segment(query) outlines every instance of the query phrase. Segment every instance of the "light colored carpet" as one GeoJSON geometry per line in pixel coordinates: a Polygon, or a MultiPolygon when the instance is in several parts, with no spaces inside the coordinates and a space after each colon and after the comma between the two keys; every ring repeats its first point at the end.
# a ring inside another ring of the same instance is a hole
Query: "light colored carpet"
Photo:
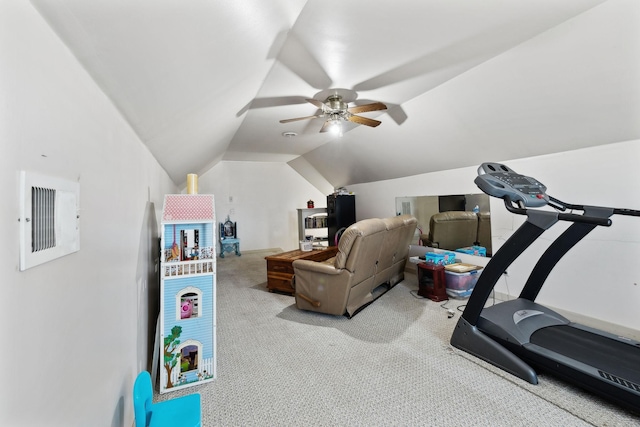
{"type": "MultiPolygon", "coordinates": [[[[531,385],[450,346],[449,339],[460,313],[450,320],[440,303],[414,297],[417,287],[415,276],[408,274],[406,279],[351,319],[297,310],[293,297],[266,291],[266,256],[275,252],[260,251],[218,259],[217,336],[218,378],[210,383],[156,396],[159,401],[194,392],[202,393],[203,426],[565,426],[640,426],[640,418],[615,406],[542,374],[538,386],[531,385]]],[[[454,309],[465,301],[453,300],[447,304],[454,309]]]]}

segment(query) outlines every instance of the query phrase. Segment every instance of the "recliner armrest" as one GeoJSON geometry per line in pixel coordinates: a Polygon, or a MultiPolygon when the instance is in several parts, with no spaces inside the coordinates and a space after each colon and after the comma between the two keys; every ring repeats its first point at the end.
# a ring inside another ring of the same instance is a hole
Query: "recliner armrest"
{"type": "Polygon", "coordinates": [[[332,265],[323,262],[319,262],[306,260],[295,260],[292,264],[295,272],[296,269],[312,272],[316,272],[322,274],[335,275],[339,274],[342,270],[336,268],[332,265]]]}
{"type": "Polygon", "coordinates": [[[317,308],[321,306],[321,302],[319,301],[314,300],[304,294],[300,293],[296,293],[296,296],[298,296],[303,299],[309,303],[313,306],[317,308]]]}
{"type": "Polygon", "coordinates": [[[353,276],[347,269],[337,269],[333,266],[325,263],[306,260],[297,260],[293,262],[294,274],[294,283],[296,306],[300,309],[315,311],[329,314],[340,315],[344,314],[346,310],[346,305],[353,276]]]}
{"type": "Polygon", "coordinates": [[[438,247],[437,243],[431,241],[430,234],[421,234],[420,237],[421,242],[422,240],[422,244],[423,246],[432,247],[438,247]]]}

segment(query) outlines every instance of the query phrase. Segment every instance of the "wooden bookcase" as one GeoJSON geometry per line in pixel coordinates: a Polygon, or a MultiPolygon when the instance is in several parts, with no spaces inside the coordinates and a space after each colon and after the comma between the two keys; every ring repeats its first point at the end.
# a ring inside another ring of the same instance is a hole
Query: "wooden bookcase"
{"type": "Polygon", "coordinates": [[[302,241],[306,239],[306,236],[313,236],[314,240],[314,245],[329,246],[328,241],[327,214],[327,208],[306,208],[304,209],[298,209],[298,222],[299,240],[302,241]]]}

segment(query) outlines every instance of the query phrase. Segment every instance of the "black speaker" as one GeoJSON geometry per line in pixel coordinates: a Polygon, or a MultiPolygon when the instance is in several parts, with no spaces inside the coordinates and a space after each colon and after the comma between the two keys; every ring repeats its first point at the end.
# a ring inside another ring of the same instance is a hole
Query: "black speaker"
{"type": "Polygon", "coordinates": [[[330,246],[337,245],[336,234],[339,237],[344,229],[356,222],[355,209],[355,195],[338,195],[332,194],[327,197],[327,213],[328,241],[330,246]]]}

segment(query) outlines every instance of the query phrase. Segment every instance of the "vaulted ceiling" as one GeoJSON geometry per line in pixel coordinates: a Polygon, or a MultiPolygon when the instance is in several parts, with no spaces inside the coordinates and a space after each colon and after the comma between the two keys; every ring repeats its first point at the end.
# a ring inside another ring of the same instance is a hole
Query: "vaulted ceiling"
{"type": "Polygon", "coordinates": [[[203,173],[222,160],[287,162],[303,174],[317,171],[334,187],[474,165],[491,160],[501,161],[640,138],[640,2],[633,0],[306,0],[30,0],[107,95],[178,186],[184,182],[188,173],[203,173]],[[279,123],[281,119],[317,115],[319,110],[305,98],[323,100],[337,89],[350,96],[351,106],[380,100],[389,109],[360,114],[383,122],[376,128],[344,122],[342,137],[320,132],[325,118],[279,123]],[[295,137],[282,136],[286,132],[297,133],[295,137]]]}

